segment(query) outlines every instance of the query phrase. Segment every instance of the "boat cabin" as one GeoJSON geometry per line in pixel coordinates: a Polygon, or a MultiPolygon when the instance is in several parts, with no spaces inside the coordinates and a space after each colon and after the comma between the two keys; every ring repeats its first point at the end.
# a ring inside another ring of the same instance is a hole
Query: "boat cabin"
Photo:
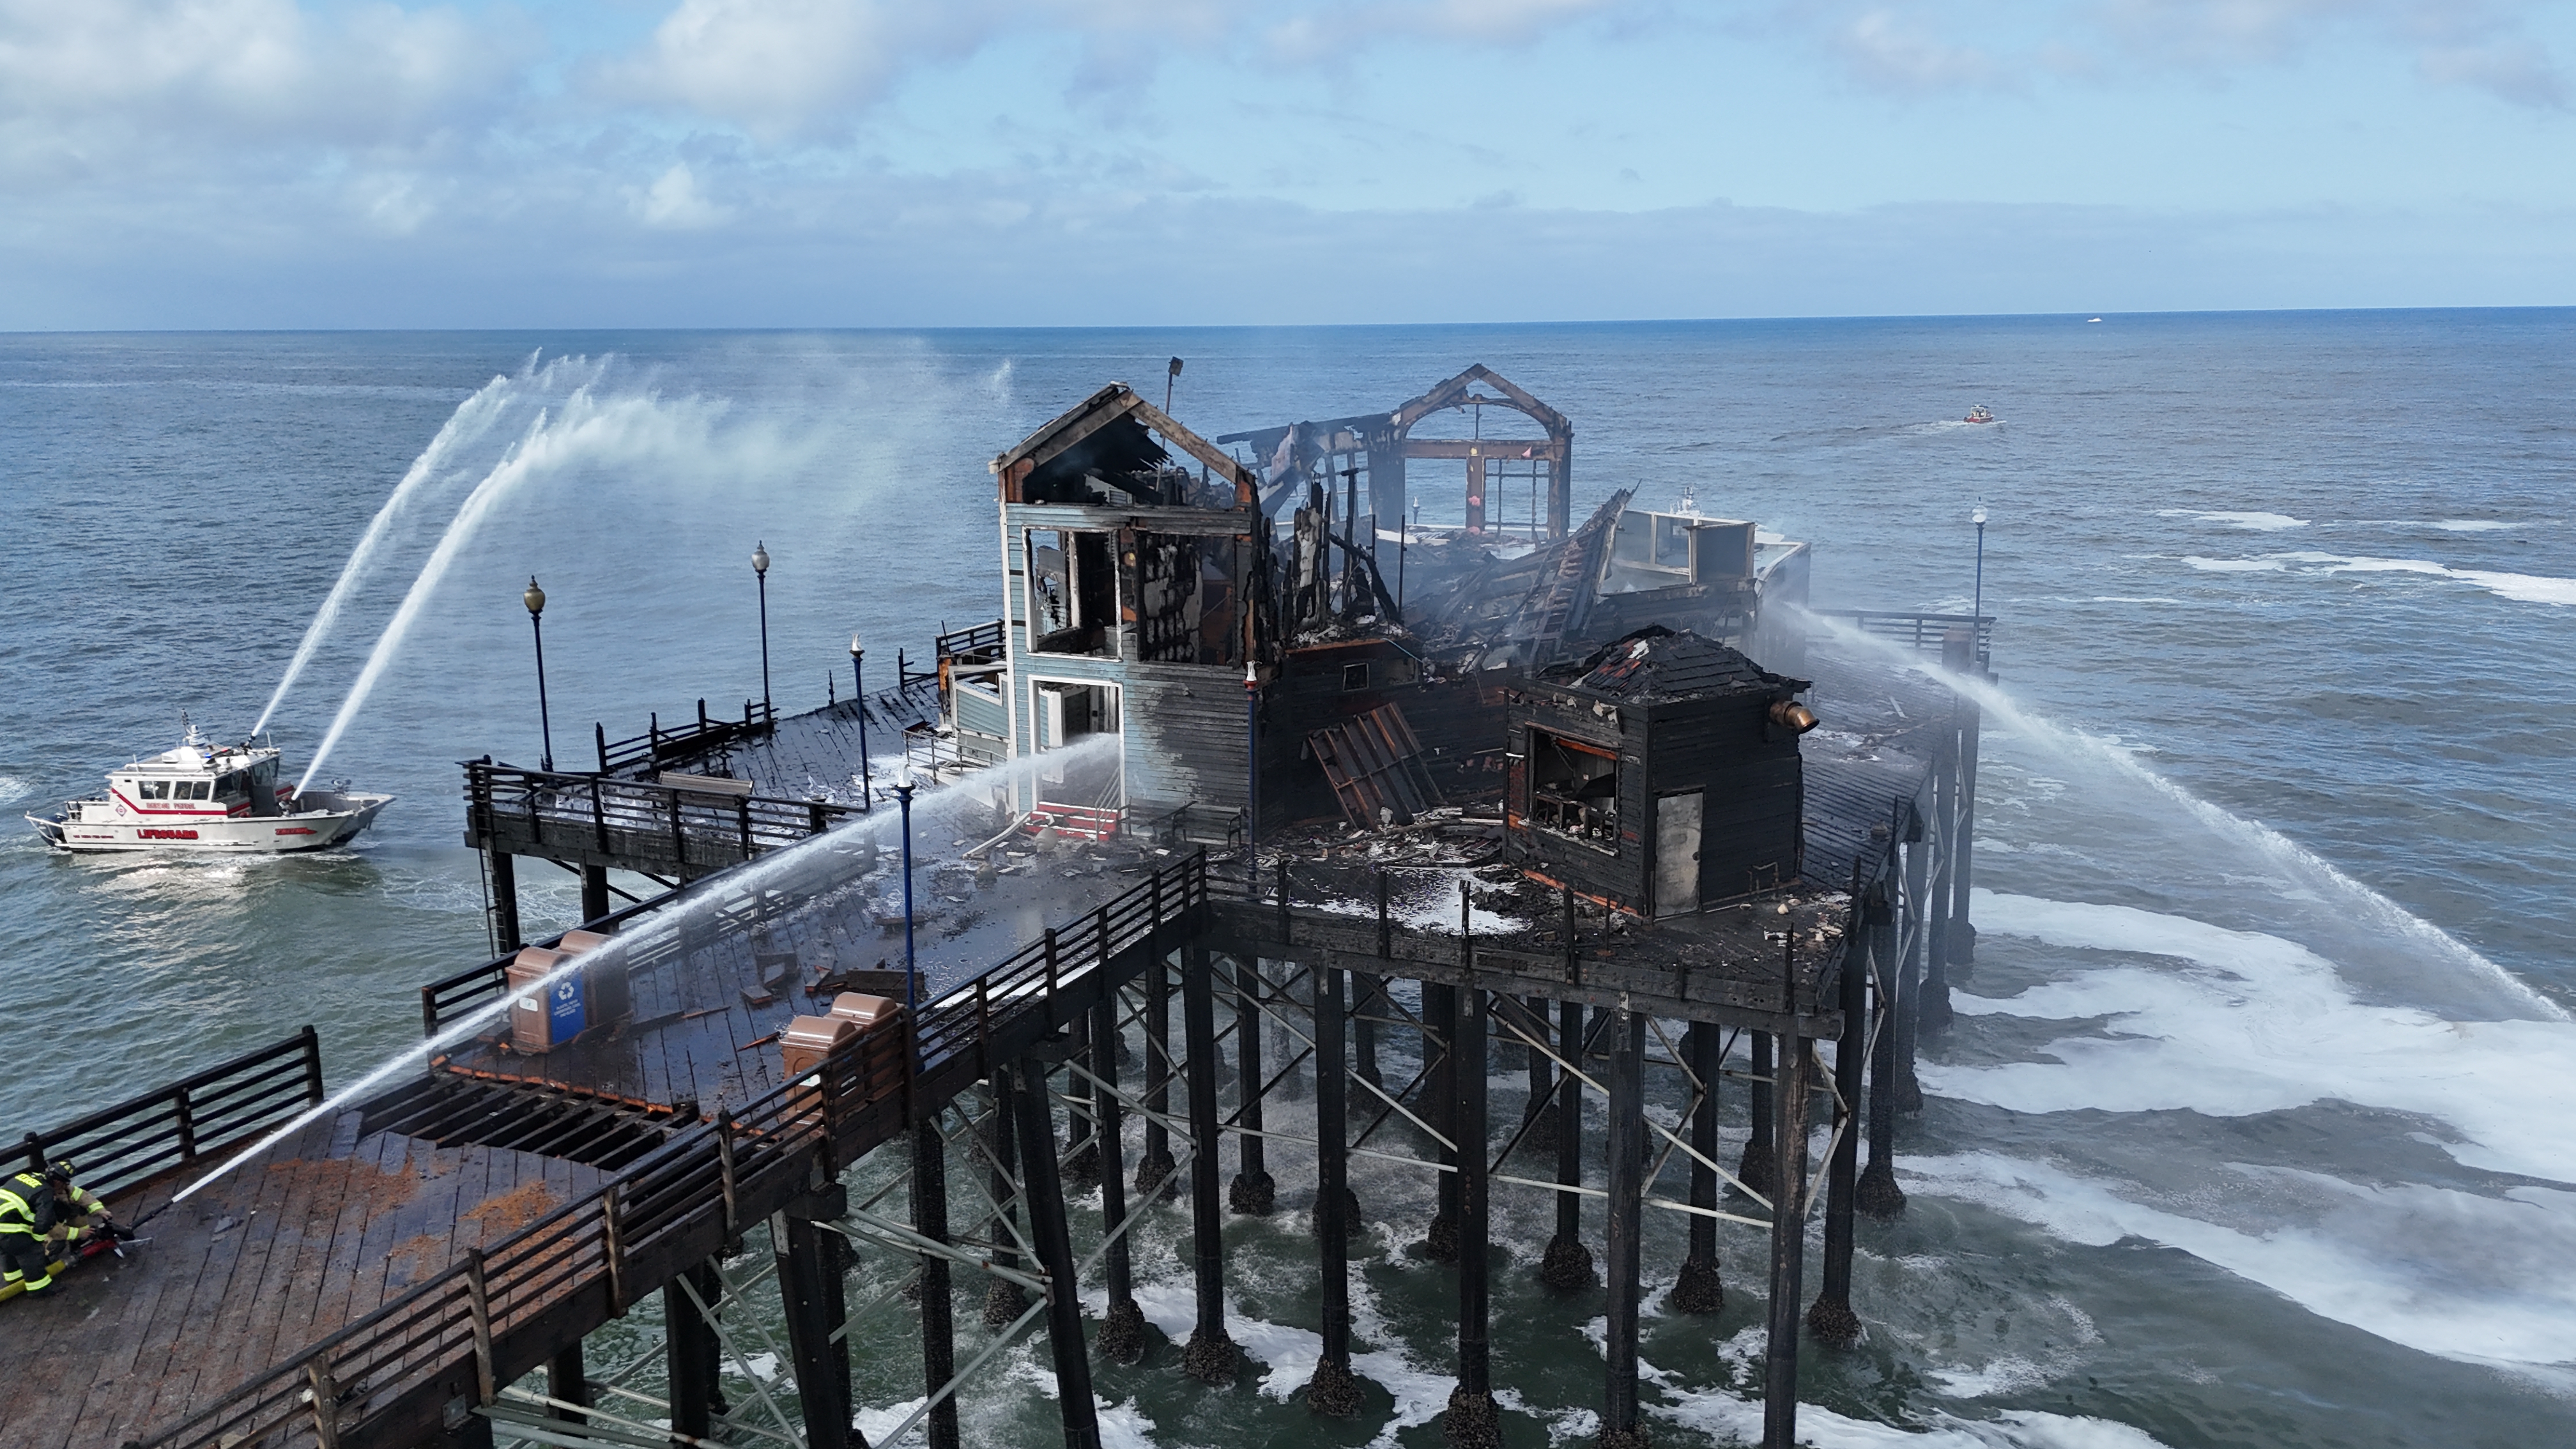
{"type": "Polygon", "coordinates": [[[108,777],[112,800],[136,814],[186,816],[272,815],[277,813],[279,751],[245,746],[207,746],[191,740],[155,756],[129,764],[108,777]]]}

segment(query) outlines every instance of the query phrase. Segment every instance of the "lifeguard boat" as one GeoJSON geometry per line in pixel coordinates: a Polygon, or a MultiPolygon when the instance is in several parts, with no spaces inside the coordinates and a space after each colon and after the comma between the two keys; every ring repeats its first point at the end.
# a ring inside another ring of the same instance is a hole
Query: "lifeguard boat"
{"type": "Polygon", "coordinates": [[[25,817],[53,847],[74,852],[189,850],[234,853],[275,853],[316,850],[344,843],[364,830],[394,796],[352,792],[343,787],[302,792],[278,784],[281,751],[254,741],[233,745],[209,745],[191,725],[176,747],[108,774],[106,797],[73,801],[50,816],[30,814],[25,817]]]}
{"type": "Polygon", "coordinates": [[[1971,408],[1962,421],[1972,424],[1986,424],[1996,422],[1995,417],[1984,404],[1975,404],[1971,408]]]}

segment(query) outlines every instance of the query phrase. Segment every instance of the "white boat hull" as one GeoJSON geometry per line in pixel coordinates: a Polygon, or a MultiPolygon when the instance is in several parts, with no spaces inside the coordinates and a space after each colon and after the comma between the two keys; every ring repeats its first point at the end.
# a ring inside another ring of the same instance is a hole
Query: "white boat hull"
{"type": "Polygon", "coordinates": [[[27,815],[28,820],[54,848],[77,853],[159,851],[268,854],[313,851],[343,844],[365,830],[394,796],[356,793],[311,792],[297,801],[308,808],[272,815],[240,815],[138,813],[101,801],[78,801],[52,817],[27,815]]]}

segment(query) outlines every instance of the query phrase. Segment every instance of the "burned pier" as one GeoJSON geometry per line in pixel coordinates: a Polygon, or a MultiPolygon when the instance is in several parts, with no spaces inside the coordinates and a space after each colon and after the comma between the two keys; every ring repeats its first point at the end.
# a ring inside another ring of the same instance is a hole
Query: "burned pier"
{"type": "MultiPolygon", "coordinates": [[[[1611,502],[1577,526],[1563,498],[1572,424],[1485,369],[1470,369],[1364,428],[1304,424],[1207,440],[1114,383],[994,460],[1008,613],[940,638],[883,693],[599,743],[594,772],[467,764],[464,823],[494,889],[492,958],[422,987],[420,1059],[327,1102],[311,1033],[23,1140],[31,1160],[67,1153],[156,1239],[149,1256],[86,1265],[53,1301],[10,1305],[59,1374],[13,1374],[0,1416],[39,1445],[554,1445],[962,1443],[961,1402],[1014,1343],[1043,1332],[1063,1441],[1100,1443],[1094,1376],[1143,1359],[1230,1393],[1246,1363],[1229,1323],[1227,1218],[1303,1211],[1314,1229],[1320,1356],[1304,1399],[1317,1413],[1354,1413],[1369,1392],[1352,1322],[1353,1236],[1371,1184],[1430,1183],[1409,1267],[1454,1286],[1453,1443],[1498,1443],[1495,1216],[1526,1202],[1554,1217],[1545,1260],[1502,1268],[1606,1300],[1600,1442],[1647,1443],[1639,1322],[1657,1294],[1689,1316],[1749,1290],[1765,1299],[1764,1443],[1795,1443],[1799,1357],[1855,1342],[1870,1311],[1851,1291],[1858,1218],[1904,1210],[1893,1164],[1917,1038],[1947,1017],[1947,981],[1964,963],[1977,717],[1939,678],[1796,627],[1806,550],[1737,521],[1611,502]],[[1517,538],[1471,504],[1457,529],[1379,528],[1373,511],[1402,505],[1408,422],[1502,397],[1543,428],[1521,457],[1548,495],[1517,538]],[[534,858],[583,875],[583,925],[523,940],[513,864],[534,858]],[[1138,1289],[1149,1250],[1187,1263],[1189,1314],[1149,1323],[1138,1289]],[[1390,542],[1420,602],[1399,601],[1390,542]]],[[[1874,615],[1858,625],[1962,671],[1984,668],[1987,620],[1874,615]]]]}

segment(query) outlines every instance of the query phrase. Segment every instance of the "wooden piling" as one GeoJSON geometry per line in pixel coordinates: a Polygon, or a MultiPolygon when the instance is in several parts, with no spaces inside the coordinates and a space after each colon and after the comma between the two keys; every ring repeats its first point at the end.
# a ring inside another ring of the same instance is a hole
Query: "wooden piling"
{"type": "Polygon", "coordinates": [[[1953,884],[1946,941],[1950,978],[1961,982],[1972,977],[1977,935],[1970,918],[1975,802],[1981,727],[1981,706],[1964,696],[1960,702],[1958,773],[1953,884]]]}
{"type": "MultiPolygon", "coordinates": [[[[582,1341],[576,1337],[548,1358],[548,1396],[564,1404],[587,1407],[592,1403],[586,1376],[582,1341]]],[[[547,1416],[574,1424],[586,1423],[589,1418],[573,1409],[551,1408],[547,1416]]]]}
{"type": "MultiPolygon", "coordinates": [[[[1114,1233],[1128,1215],[1123,1146],[1123,1109],[1117,1091],[1121,1033],[1118,1025],[1119,997],[1116,991],[1105,991],[1092,1013],[1092,1069],[1099,1081],[1092,1094],[1095,1109],[1104,1233],[1114,1233]]],[[[1099,1352],[1114,1362],[1131,1364],[1141,1360],[1147,1348],[1145,1321],[1133,1295],[1131,1242],[1129,1234],[1117,1234],[1104,1247],[1103,1258],[1108,1294],[1107,1309],[1098,1338],[1099,1352]]]]}
{"type": "Polygon", "coordinates": [[[1607,1082],[1609,1101],[1607,1235],[1607,1259],[1603,1267],[1607,1283],[1606,1386],[1599,1443],[1602,1449],[1643,1449],[1648,1440],[1639,1418],[1638,1380],[1643,1164],[1645,1152],[1642,1076],[1646,1015],[1618,1008],[1611,1015],[1607,1082]]]}
{"type": "Polygon", "coordinates": [[[1894,993],[1902,979],[1892,905],[1883,882],[1869,896],[1864,919],[1864,939],[1854,949],[1865,947],[1874,969],[1873,1019],[1876,1038],[1868,1066],[1868,1158],[1856,1186],[1856,1208],[1877,1218],[1891,1218],[1904,1210],[1906,1199],[1894,1176],[1894,1123],[1897,1105],[1896,1083],[1899,1005],[1894,993]]]}
{"type": "Polygon", "coordinates": [[[1237,1135],[1239,1171],[1228,1192],[1228,1204],[1233,1212],[1266,1217],[1275,1207],[1275,1182],[1266,1169],[1263,1102],[1264,1090],[1263,1016],[1259,1006],[1260,977],[1255,957],[1231,957],[1236,1011],[1238,1122],[1245,1130],[1237,1135]]]}
{"type": "Polygon", "coordinates": [[[1337,968],[1317,967],[1312,972],[1316,1054],[1317,1166],[1316,1218],[1322,1310],[1322,1347],[1317,1369],[1306,1390],[1307,1403],[1316,1412],[1340,1416],[1356,1413],[1362,1400],[1349,1364],[1351,1317],[1348,1275],[1347,1085],[1344,1040],[1343,973],[1337,968]]]}
{"type": "Polygon", "coordinates": [[[1056,1158],[1056,1141],[1045,1061],[1033,1056],[1024,1058],[1010,1074],[1016,1079],[1016,1104],[1031,1232],[1046,1278],[1047,1317],[1063,1440],[1066,1449],[1100,1449],[1100,1432],[1081,1315],[1076,1266],[1071,1247],[1064,1192],[1056,1158]]]}
{"type": "Polygon", "coordinates": [[[1750,1129],[1746,1146],[1741,1156],[1737,1176],[1740,1182],[1757,1193],[1770,1194],[1773,1176],[1774,1080],[1772,1035],[1762,1032],[1748,1032],[1750,1129]]]}
{"type": "MultiPolygon", "coordinates": [[[[989,1159],[988,1193],[996,1208],[992,1235],[992,1263],[1007,1270],[1022,1267],[1012,1226],[1018,1215],[1012,1202],[1022,1175],[1017,1169],[1012,1087],[1007,1068],[997,1067],[987,1081],[993,1109],[985,1124],[983,1144],[989,1159]]],[[[1017,1320],[1028,1307],[1026,1293],[1018,1283],[997,1275],[988,1286],[981,1317],[986,1327],[999,1329],[1017,1320]]]]}
{"type": "Polygon", "coordinates": [[[502,850],[485,850],[485,857],[491,885],[490,909],[493,941],[496,955],[504,955],[517,951],[524,945],[515,877],[515,858],[502,850]]]}
{"type": "Polygon", "coordinates": [[[1208,951],[1194,946],[1187,951],[1183,973],[1183,1009],[1189,1106],[1193,1140],[1192,1183],[1196,1324],[1184,1354],[1184,1368],[1190,1375],[1215,1384],[1232,1384],[1240,1365],[1240,1352],[1225,1329],[1218,1151],[1220,1134],[1214,1052],[1214,1013],[1212,968],[1208,951]]]}
{"type": "Polygon", "coordinates": [[[1806,1316],[1808,1330],[1828,1345],[1847,1348],[1860,1341],[1862,1326],[1850,1303],[1851,1264],[1854,1248],[1854,1215],[1860,1127],[1853,1114],[1859,1105],[1868,1032],[1864,930],[1851,942],[1841,969],[1840,1000],[1843,1019],[1833,1078],[1836,1095],[1833,1116],[1836,1134],[1828,1165],[1822,1290],[1806,1316]]]}
{"type": "MultiPolygon", "coordinates": [[[[1528,1080],[1528,1096],[1525,1110],[1528,1126],[1522,1140],[1522,1147],[1534,1156],[1552,1151],[1554,1147],[1557,1115],[1551,1093],[1553,1065],[1544,1053],[1534,1048],[1525,1051],[1528,1080]]],[[[1543,997],[1529,996],[1525,1003],[1531,1018],[1542,1026],[1537,1034],[1544,1036],[1543,1024],[1547,1021],[1547,1003],[1543,997]]]]}
{"type": "MultiPolygon", "coordinates": [[[[1712,1212],[1718,1207],[1719,1176],[1712,1165],[1717,1160],[1720,1069],[1722,1065],[1722,1036],[1713,1023],[1692,1022],[1683,1044],[1692,1074],[1699,1079],[1700,1093],[1690,1120],[1691,1144],[1698,1156],[1690,1164],[1690,1204],[1712,1212]]],[[[1695,1213],[1689,1217],[1689,1247],[1672,1294],[1673,1307],[1686,1313],[1703,1314],[1722,1311],[1724,1298],[1716,1241],[1716,1219],[1695,1213]]]]}
{"type": "Polygon", "coordinates": [[[1958,748],[1955,727],[1942,731],[1936,744],[1932,775],[1934,806],[1930,832],[1933,846],[1932,878],[1926,900],[1927,950],[1918,1021],[1919,1031],[1938,1032],[1952,1024],[1948,970],[1948,930],[1952,896],[1955,888],[1958,748]]]}
{"type": "Polygon", "coordinates": [[[1904,851],[1904,896],[1901,906],[1901,932],[1904,941],[1898,995],[1896,1063],[1893,1082],[1896,1111],[1909,1114],[1922,1110],[1922,1098],[1915,1072],[1923,1015],[1923,966],[1930,929],[1928,917],[1930,830],[1919,809],[1909,809],[1908,843],[1904,851]]]}
{"type": "MultiPolygon", "coordinates": [[[[942,1255],[921,1254],[919,1303],[925,1395],[937,1394],[955,1375],[950,1261],[942,1255]]],[[[935,1243],[949,1242],[945,1145],[934,1122],[923,1120],[911,1129],[911,1202],[914,1230],[935,1243]]],[[[930,1449],[959,1449],[961,1435],[954,1395],[931,1405],[927,1425],[930,1449]]]]}
{"type": "MultiPolygon", "coordinates": [[[[1557,1113],[1556,1180],[1562,1188],[1555,1193],[1556,1229],[1544,1252],[1539,1276],[1549,1287],[1566,1290],[1588,1288],[1594,1280],[1594,1263],[1590,1247],[1582,1240],[1581,1217],[1582,1194],[1571,1189],[1581,1186],[1582,1084],[1573,1071],[1560,1071],[1554,1104],[1557,1113]]],[[[1580,1002],[1559,1002],[1558,1055],[1567,1063],[1579,1068],[1585,1060],[1585,1010],[1580,1002]]]]}
{"type": "MultiPolygon", "coordinates": [[[[1457,987],[1426,982],[1421,987],[1424,1061],[1430,1064],[1422,1101],[1424,1118],[1439,1134],[1453,1144],[1458,1141],[1454,1110],[1457,1088],[1456,1044],[1446,1039],[1453,1034],[1457,1013],[1457,987]]],[[[1457,1259],[1458,1195],[1457,1169],[1459,1157],[1453,1147],[1434,1144],[1439,1161],[1448,1169],[1438,1175],[1436,1212],[1422,1245],[1423,1254],[1434,1262],[1449,1263],[1457,1259]]]]}
{"type": "Polygon", "coordinates": [[[1171,968],[1167,955],[1158,952],[1146,965],[1144,979],[1146,1006],[1144,1065],[1147,1083],[1146,1102],[1149,1109],[1144,1135],[1144,1148],[1136,1169],[1135,1184],[1139,1198],[1150,1202],[1174,1192],[1175,1161],[1170,1151],[1167,1121],[1171,1111],[1170,1085],[1173,1077],[1171,1047],[1171,968]]]}
{"type": "Polygon", "coordinates": [[[580,871],[580,909],[584,924],[595,922],[611,913],[613,909],[606,865],[584,864],[580,871]]]}
{"type": "Polygon", "coordinates": [[[1458,1383],[1450,1398],[1443,1428],[1448,1442],[1462,1449],[1497,1449],[1501,1440],[1490,1375],[1489,1315],[1488,1106],[1487,1054],[1490,1029],[1490,1005],[1485,990],[1471,985],[1453,990],[1457,1006],[1452,1033],[1455,1093],[1450,1132],[1457,1144],[1458,1383]]]}
{"type": "Polygon", "coordinates": [[[845,1318],[842,1275],[831,1270],[837,1265],[823,1240],[827,1234],[796,1204],[771,1218],[772,1235],[795,1383],[808,1449],[848,1449],[852,1442],[845,1347],[831,1335],[845,1318]]]}
{"type": "Polygon", "coordinates": [[[1795,1449],[1797,1368],[1802,1303],[1807,1104],[1807,1047],[1803,1037],[1781,1036],[1772,1095],[1775,1181],[1770,1192],[1773,1200],[1765,1387],[1763,1449],[1795,1449]]]}
{"type": "Polygon", "coordinates": [[[699,1299],[710,1312],[720,1305],[721,1280],[712,1264],[699,1264],[663,1290],[665,1329],[666,1375],[670,1390],[671,1424],[674,1433],[704,1440],[712,1434],[713,1415],[724,1408],[718,1377],[721,1348],[699,1299]],[[696,1300],[689,1295],[692,1286],[698,1291],[696,1300]]]}

